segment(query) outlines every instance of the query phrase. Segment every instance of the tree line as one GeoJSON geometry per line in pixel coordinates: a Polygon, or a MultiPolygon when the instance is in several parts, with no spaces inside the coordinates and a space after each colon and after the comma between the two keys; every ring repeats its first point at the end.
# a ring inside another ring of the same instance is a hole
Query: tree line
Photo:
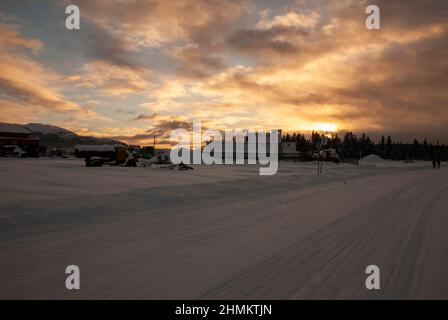
{"type": "Polygon", "coordinates": [[[303,134],[295,133],[287,133],[281,137],[283,142],[295,142],[297,151],[304,153],[309,153],[317,150],[321,148],[332,148],[336,150],[340,157],[347,159],[358,159],[372,154],[377,155],[384,159],[399,160],[432,160],[439,157],[442,161],[448,161],[448,146],[444,144],[435,143],[429,143],[426,138],[422,141],[414,139],[413,143],[404,143],[400,141],[394,141],[390,135],[386,137],[382,136],[380,140],[376,143],[368,136],[364,133],[358,136],[349,131],[341,138],[336,134],[331,135],[331,137],[327,137],[317,132],[312,132],[311,137],[307,138],[303,134]]]}

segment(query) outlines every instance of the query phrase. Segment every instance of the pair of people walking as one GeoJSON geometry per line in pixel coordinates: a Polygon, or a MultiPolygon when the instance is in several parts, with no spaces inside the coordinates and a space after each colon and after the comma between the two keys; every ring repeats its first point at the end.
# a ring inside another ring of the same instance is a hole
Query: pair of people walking
{"type": "Polygon", "coordinates": [[[441,165],[441,160],[439,159],[435,160],[435,159],[432,161],[433,165],[433,169],[437,169],[436,168],[440,169],[441,165]]]}

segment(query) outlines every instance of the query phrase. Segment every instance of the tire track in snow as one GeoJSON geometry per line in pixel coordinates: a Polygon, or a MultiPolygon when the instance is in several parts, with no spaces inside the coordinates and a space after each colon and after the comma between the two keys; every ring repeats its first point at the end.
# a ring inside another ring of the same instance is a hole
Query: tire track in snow
{"type": "Polygon", "coordinates": [[[446,184],[433,185],[433,176],[424,179],[418,178],[387,195],[372,201],[362,208],[353,212],[333,223],[324,227],[277,254],[245,270],[235,277],[203,295],[202,298],[211,299],[228,297],[244,299],[337,298],[411,298],[410,289],[419,285],[413,282],[416,267],[420,262],[416,260],[430,214],[444,214],[440,212],[435,213],[431,211],[433,205],[446,191],[446,184]],[[362,270],[368,265],[370,251],[380,247],[383,252],[388,251],[388,244],[381,240],[388,238],[383,231],[398,223],[410,223],[411,239],[406,239],[404,233],[398,244],[405,253],[398,270],[388,282],[389,287],[381,291],[368,293],[364,286],[365,275],[362,270]],[[411,212],[415,216],[407,217],[406,209],[412,203],[419,209],[411,212]],[[356,278],[359,285],[351,286],[345,293],[344,283],[353,284],[352,278],[356,278]]]}

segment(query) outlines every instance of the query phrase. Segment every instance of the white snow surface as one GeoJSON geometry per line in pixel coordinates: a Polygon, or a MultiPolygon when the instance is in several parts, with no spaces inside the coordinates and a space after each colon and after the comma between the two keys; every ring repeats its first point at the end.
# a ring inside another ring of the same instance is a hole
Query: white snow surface
{"type": "Polygon", "coordinates": [[[371,299],[448,298],[448,170],[445,163],[440,170],[434,170],[429,162],[404,163],[387,161],[371,157],[362,160],[360,165],[324,163],[323,175],[316,175],[316,163],[281,162],[276,176],[258,176],[258,166],[194,166],[195,170],[185,171],[144,167],[131,168],[119,167],[86,168],[81,159],[0,159],[0,298],[50,298],[77,299],[81,298],[204,299],[371,299]],[[81,289],[75,294],[65,289],[64,267],[71,264],[79,265],[81,270],[81,289]],[[381,290],[370,291],[365,289],[366,267],[372,264],[379,265],[381,272],[381,290]]]}

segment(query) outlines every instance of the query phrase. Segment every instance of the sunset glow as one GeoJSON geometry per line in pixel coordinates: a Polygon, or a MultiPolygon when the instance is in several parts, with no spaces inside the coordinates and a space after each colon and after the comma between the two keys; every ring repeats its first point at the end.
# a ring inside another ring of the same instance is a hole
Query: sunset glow
{"type": "Polygon", "coordinates": [[[320,131],[326,133],[333,133],[337,132],[337,127],[335,124],[327,123],[319,123],[314,126],[316,127],[315,131],[320,131]]]}
{"type": "Polygon", "coordinates": [[[82,20],[80,30],[66,30],[64,26],[64,11],[67,1],[43,1],[39,11],[26,11],[28,1],[5,0],[0,5],[0,121],[12,123],[41,122],[60,126],[78,133],[114,138],[131,143],[144,144],[151,143],[155,135],[159,144],[166,144],[171,130],[190,127],[193,120],[201,120],[206,126],[218,129],[231,128],[271,128],[308,133],[314,130],[326,132],[353,131],[358,134],[365,132],[375,137],[389,133],[398,139],[411,141],[415,137],[446,141],[448,114],[446,110],[448,100],[447,17],[448,4],[437,0],[405,2],[380,0],[376,2],[383,14],[381,30],[367,30],[364,24],[366,1],[278,1],[234,0],[214,1],[202,0],[180,1],[103,1],[75,0],[69,2],[80,7],[82,20]]]}

